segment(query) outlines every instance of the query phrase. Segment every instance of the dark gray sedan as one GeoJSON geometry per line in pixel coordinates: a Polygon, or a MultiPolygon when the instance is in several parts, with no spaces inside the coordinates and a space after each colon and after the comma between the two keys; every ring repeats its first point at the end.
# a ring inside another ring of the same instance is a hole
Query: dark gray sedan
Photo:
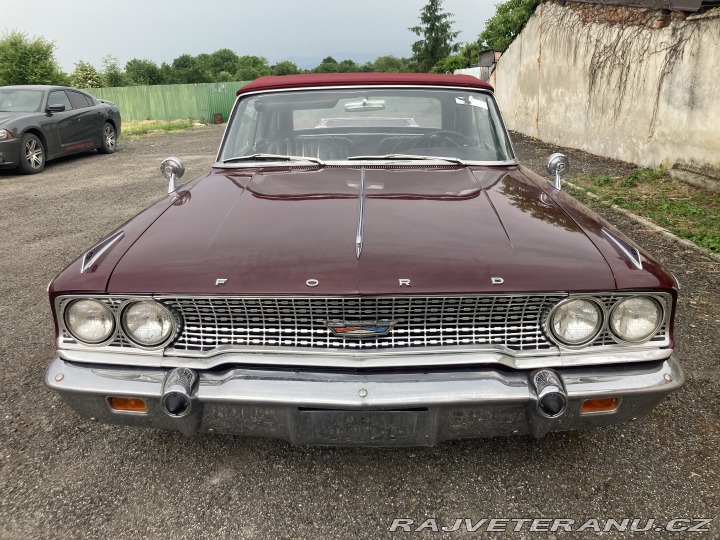
{"type": "Polygon", "coordinates": [[[39,173],[44,169],[46,161],[71,154],[96,150],[102,153],[114,153],[121,128],[120,110],[112,103],[101,101],[79,90],[67,87],[33,85],[29,86],[0,86],[0,168],[16,168],[27,174],[39,173]]]}

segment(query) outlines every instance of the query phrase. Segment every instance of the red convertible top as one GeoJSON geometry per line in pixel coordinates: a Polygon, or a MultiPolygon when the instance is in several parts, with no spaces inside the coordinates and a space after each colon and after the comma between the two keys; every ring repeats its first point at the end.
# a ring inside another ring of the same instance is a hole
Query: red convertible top
{"type": "Polygon", "coordinates": [[[257,91],[321,86],[383,85],[416,85],[469,87],[493,91],[493,87],[487,83],[473,76],[464,75],[431,74],[421,73],[334,73],[330,74],[314,74],[275,76],[267,76],[259,78],[242,87],[237,91],[237,95],[257,91]]]}

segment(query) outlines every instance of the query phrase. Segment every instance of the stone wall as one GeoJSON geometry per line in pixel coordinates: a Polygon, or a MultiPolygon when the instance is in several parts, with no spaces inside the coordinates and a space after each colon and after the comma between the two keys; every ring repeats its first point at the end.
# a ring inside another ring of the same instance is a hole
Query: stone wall
{"type": "Polygon", "coordinates": [[[500,59],[490,81],[495,87],[497,98],[509,128],[553,143],[649,167],[672,166],[720,176],[720,94],[717,89],[720,79],[720,13],[715,12],[687,17],[678,12],[568,2],[541,4],[524,29],[500,59]]]}

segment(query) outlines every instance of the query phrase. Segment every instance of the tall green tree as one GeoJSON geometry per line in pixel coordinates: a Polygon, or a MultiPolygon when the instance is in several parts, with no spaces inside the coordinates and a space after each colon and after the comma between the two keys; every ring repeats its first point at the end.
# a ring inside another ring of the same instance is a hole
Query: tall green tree
{"type": "Polygon", "coordinates": [[[318,73],[335,73],[339,72],[339,66],[337,61],[331,56],[330,56],[323,59],[321,63],[312,71],[318,73]]]}
{"type": "Polygon", "coordinates": [[[346,73],[357,72],[360,68],[357,63],[350,59],[339,61],[338,66],[338,71],[342,73],[346,73]]]}
{"type": "Polygon", "coordinates": [[[211,76],[215,81],[219,81],[219,75],[221,72],[234,73],[238,68],[239,56],[232,50],[224,48],[207,55],[207,68],[209,69],[211,76]]]}
{"type": "MultiPolygon", "coordinates": [[[[198,58],[188,54],[184,54],[173,60],[170,72],[170,78],[169,82],[176,84],[187,84],[213,82],[214,80],[210,69],[209,62],[204,62],[198,58]]],[[[209,54],[204,56],[209,59],[209,54]]]]}
{"type": "Polygon", "coordinates": [[[376,71],[380,73],[404,73],[410,71],[410,61],[406,58],[399,58],[396,56],[389,55],[385,56],[378,56],[374,62],[369,62],[362,67],[363,71],[376,71]]]}
{"type": "Polygon", "coordinates": [[[294,62],[288,61],[281,61],[272,67],[272,75],[292,75],[300,73],[298,67],[294,62]]]}
{"type": "Polygon", "coordinates": [[[452,74],[455,70],[467,68],[478,64],[480,48],[478,42],[471,42],[463,45],[459,52],[445,58],[436,64],[432,69],[432,73],[443,73],[452,74]]]}
{"type": "Polygon", "coordinates": [[[110,55],[107,55],[102,58],[102,72],[105,79],[105,83],[107,87],[121,87],[126,85],[125,76],[119,65],[119,59],[110,55]]]}
{"type": "Polygon", "coordinates": [[[480,47],[484,50],[492,50],[505,51],[510,44],[522,29],[534,12],[535,7],[539,2],[539,0],[509,0],[497,5],[495,15],[486,21],[485,28],[479,36],[479,41],[480,47]]]}
{"type": "Polygon", "coordinates": [[[137,85],[154,85],[163,84],[163,79],[161,71],[155,62],[145,59],[132,59],[126,63],[125,72],[128,84],[132,86],[137,85]]]}
{"type": "Polygon", "coordinates": [[[13,31],[3,35],[0,39],[0,85],[41,84],[63,84],[67,82],[67,77],[59,68],[54,56],[55,44],[40,37],[29,38],[27,34],[17,31],[13,31]]]}
{"type": "Polygon", "coordinates": [[[99,88],[105,86],[105,78],[101,72],[96,69],[93,65],[85,61],[81,60],[75,64],[75,70],[70,75],[70,83],[74,86],[80,88],[99,88]]]}
{"type": "Polygon", "coordinates": [[[250,81],[263,76],[271,74],[271,69],[266,58],[262,57],[246,55],[248,56],[243,56],[238,59],[235,75],[237,81],[250,81]]]}
{"type": "Polygon", "coordinates": [[[412,45],[413,55],[411,59],[417,72],[429,72],[440,61],[451,54],[459,50],[459,45],[453,43],[459,32],[453,31],[453,15],[442,10],[442,0],[430,0],[420,12],[420,24],[408,29],[421,38],[412,45]]]}

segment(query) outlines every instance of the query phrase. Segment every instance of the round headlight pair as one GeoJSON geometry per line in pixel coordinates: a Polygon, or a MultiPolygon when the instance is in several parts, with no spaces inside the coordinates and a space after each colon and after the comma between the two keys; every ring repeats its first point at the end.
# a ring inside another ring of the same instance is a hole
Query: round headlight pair
{"type": "MultiPolygon", "coordinates": [[[[164,306],[154,301],[143,300],[130,303],[122,311],[120,318],[123,331],[132,342],[141,347],[157,347],[168,341],[176,330],[176,321],[172,313],[164,306]]],[[[115,318],[108,306],[99,300],[91,299],[79,299],[72,302],[65,310],[65,323],[68,330],[77,340],[86,344],[97,345],[105,342],[112,336],[115,330],[115,318]]]]}
{"type": "MultiPolygon", "coordinates": [[[[575,298],[560,302],[550,314],[549,328],[556,340],[565,345],[573,347],[585,345],[594,340],[603,328],[605,315],[601,302],[593,298],[575,298]]],[[[663,311],[657,301],[649,297],[635,296],[622,299],[611,308],[608,325],[610,330],[617,339],[629,343],[641,343],[651,338],[662,324],[663,311]]]]}

